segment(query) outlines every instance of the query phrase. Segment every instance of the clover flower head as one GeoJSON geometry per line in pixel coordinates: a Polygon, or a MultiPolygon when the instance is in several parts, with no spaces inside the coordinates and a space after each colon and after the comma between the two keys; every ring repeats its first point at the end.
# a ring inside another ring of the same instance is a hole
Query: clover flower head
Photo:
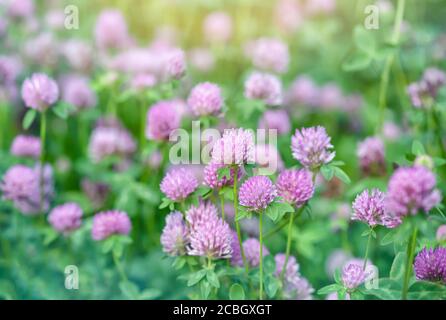
{"type": "Polygon", "coordinates": [[[52,169],[47,164],[44,168],[43,181],[43,191],[44,195],[43,199],[42,208],[40,208],[40,165],[38,165],[34,168],[19,164],[11,167],[6,171],[0,184],[0,188],[3,193],[3,198],[12,201],[14,205],[19,211],[25,215],[35,215],[48,210],[53,193],[53,184],[52,169]]]}
{"type": "Polygon", "coordinates": [[[295,134],[292,138],[291,148],[293,157],[301,163],[305,167],[311,170],[314,170],[325,164],[329,163],[335,156],[335,152],[331,150],[334,146],[330,143],[331,139],[326,132],[325,128],[320,126],[315,127],[305,128],[298,130],[297,129],[295,134]]]}
{"type": "Polygon", "coordinates": [[[245,82],[244,94],[246,98],[254,100],[259,100],[263,101],[266,105],[276,106],[282,104],[282,85],[280,81],[276,76],[267,73],[253,72],[248,78],[245,82]]]}
{"type": "Polygon", "coordinates": [[[444,225],[439,226],[436,233],[436,237],[437,241],[441,242],[442,241],[446,241],[446,224],[442,224],[444,225]]]}
{"type": "Polygon", "coordinates": [[[423,280],[442,283],[446,285],[446,248],[439,247],[434,249],[429,249],[425,248],[420,251],[416,257],[414,263],[414,269],[417,280],[423,280]]]}
{"type": "Polygon", "coordinates": [[[175,201],[181,201],[187,198],[190,194],[194,192],[198,186],[198,182],[195,176],[192,171],[185,168],[176,168],[178,169],[173,169],[167,173],[161,182],[160,186],[161,190],[170,200],[175,201]]]}
{"type": "Polygon", "coordinates": [[[11,146],[11,154],[22,157],[28,157],[36,159],[40,158],[41,148],[40,138],[32,136],[23,135],[19,135],[15,137],[11,146]]]}
{"type": "Polygon", "coordinates": [[[239,192],[239,204],[247,208],[247,210],[254,211],[258,212],[267,208],[269,204],[271,204],[277,196],[277,192],[276,188],[272,182],[268,177],[264,176],[254,176],[247,179],[241,186],[239,192]]]}
{"type": "Polygon", "coordinates": [[[129,36],[127,24],[123,15],[119,10],[111,9],[104,9],[99,15],[96,22],[94,33],[97,46],[101,49],[121,49],[126,47],[131,43],[130,34],[129,36]]]}
{"type": "Polygon", "coordinates": [[[154,87],[157,83],[157,79],[156,78],[153,74],[149,73],[137,73],[132,79],[130,85],[133,89],[138,90],[143,90],[145,89],[154,87]]]}
{"type": "Polygon", "coordinates": [[[7,5],[7,12],[10,17],[18,19],[24,18],[28,18],[32,17],[35,11],[35,7],[34,2],[33,0],[12,0],[8,2],[4,2],[1,4],[7,5]]]}
{"type": "MultiPolygon", "coordinates": [[[[293,256],[289,256],[286,267],[285,272],[285,280],[291,280],[299,274],[299,265],[297,262],[296,258],[293,256]]],[[[277,277],[280,277],[283,271],[283,269],[285,265],[286,256],[284,253],[280,253],[275,255],[274,260],[275,258],[276,268],[274,275],[277,277]]]]}
{"type": "Polygon", "coordinates": [[[281,74],[286,72],[288,69],[290,57],[289,56],[289,51],[288,47],[286,43],[280,40],[273,38],[260,38],[253,42],[249,53],[253,64],[255,67],[265,71],[269,71],[281,74]]]}
{"type": "Polygon", "coordinates": [[[388,184],[388,190],[386,200],[386,209],[392,214],[398,217],[402,217],[410,214],[414,215],[420,210],[427,212],[437,205],[441,200],[441,195],[439,190],[435,188],[436,186],[436,178],[433,172],[424,166],[415,165],[411,167],[401,167],[396,170],[391,177],[388,184]]]}
{"type": "Polygon", "coordinates": [[[295,79],[288,90],[287,95],[287,103],[293,105],[301,105],[314,107],[317,106],[318,102],[319,89],[312,79],[305,75],[301,75],[295,79]]]}
{"type": "Polygon", "coordinates": [[[189,230],[183,218],[183,215],[179,212],[171,212],[166,218],[166,223],[164,228],[162,232],[160,241],[164,252],[172,256],[178,256],[186,254],[186,249],[188,242],[189,230]]]}
{"type": "Polygon", "coordinates": [[[342,271],[342,281],[346,289],[351,290],[355,289],[359,286],[365,281],[366,277],[366,275],[363,269],[359,264],[351,263],[346,265],[345,265],[342,271]]]}
{"type": "Polygon", "coordinates": [[[214,204],[210,202],[202,202],[197,206],[191,206],[186,212],[186,220],[190,228],[193,229],[197,228],[201,224],[205,223],[211,219],[218,217],[218,210],[214,204]]]}
{"type": "Polygon", "coordinates": [[[232,34],[232,21],[231,17],[225,12],[220,11],[216,11],[209,14],[205,19],[203,23],[203,29],[204,35],[207,40],[212,43],[222,43],[227,42],[230,38],[232,34]]]}
{"type": "Polygon", "coordinates": [[[57,83],[52,79],[45,74],[41,73],[34,73],[31,77],[26,79],[23,84],[22,89],[22,97],[27,107],[40,111],[44,111],[58,100],[59,96],[59,89],[57,83]]]}
{"type": "Polygon", "coordinates": [[[176,79],[180,79],[185,75],[186,71],[186,59],[184,51],[180,49],[176,48],[167,54],[166,59],[166,76],[169,78],[176,79]]]}
{"type": "Polygon", "coordinates": [[[309,200],[313,196],[314,190],[314,186],[312,180],[312,174],[308,170],[304,169],[291,169],[282,171],[279,175],[276,182],[276,186],[278,191],[278,195],[284,199],[287,202],[294,205],[301,206],[309,200]]]}
{"type": "Polygon", "coordinates": [[[277,130],[277,135],[284,135],[290,133],[291,127],[290,118],[286,110],[268,110],[263,113],[258,125],[259,129],[272,130],[277,130]]]}
{"type": "MultiPolygon", "coordinates": [[[[259,265],[260,261],[260,243],[258,239],[254,238],[248,238],[250,239],[246,239],[243,243],[243,248],[247,262],[252,267],[256,267],[259,265]]],[[[263,257],[269,255],[269,250],[263,245],[262,253],[263,257]]]]}
{"type": "Polygon", "coordinates": [[[95,215],[93,219],[92,232],[92,238],[97,241],[103,240],[113,235],[127,235],[130,233],[132,225],[130,220],[126,212],[116,210],[100,212],[95,215]]]}
{"type": "Polygon", "coordinates": [[[177,102],[173,100],[167,100],[158,102],[152,106],[149,110],[147,114],[146,131],[145,130],[146,138],[150,140],[163,141],[168,140],[171,133],[180,127],[181,117],[178,107],[177,102]]]}
{"type": "Polygon", "coordinates": [[[81,226],[82,220],[83,211],[78,204],[74,203],[67,203],[56,207],[49,213],[48,220],[54,229],[62,233],[67,234],[77,229],[81,226]]]}
{"type": "Polygon", "coordinates": [[[312,294],[314,293],[314,289],[310,283],[307,279],[301,276],[296,276],[286,282],[284,289],[284,298],[288,300],[312,300],[313,298],[312,294]]]}
{"type": "Polygon", "coordinates": [[[380,138],[376,137],[368,137],[358,145],[357,154],[359,161],[361,170],[364,174],[369,175],[380,175],[385,173],[385,158],[384,143],[380,138]]]}
{"type": "Polygon", "coordinates": [[[211,155],[213,164],[214,163],[229,165],[235,165],[239,166],[245,164],[254,162],[254,137],[252,131],[241,128],[236,129],[229,129],[225,130],[222,137],[214,143],[211,155]]]}
{"type": "Polygon", "coordinates": [[[94,107],[97,103],[97,97],[91,86],[89,82],[85,77],[79,76],[70,76],[63,81],[62,92],[62,99],[66,102],[74,106],[79,110],[81,110],[94,107]]]}
{"type": "Polygon", "coordinates": [[[233,238],[232,231],[227,223],[219,217],[214,217],[208,219],[202,223],[199,223],[190,233],[190,245],[188,249],[188,255],[207,257],[213,259],[231,258],[233,248],[232,244],[233,238]]]}
{"type": "Polygon", "coordinates": [[[389,228],[393,228],[397,226],[401,223],[400,219],[391,215],[390,213],[386,211],[385,202],[385,194],[377,189],[370,190],[372,191],[366,190],[358,195],[353,203],[353,211],[352,220],[357,220],[361,221],[365,223],[371,227],[375,227],[377,225],[381,225],[385,226],[389,228]]]}
{"type": "Polygon", "coordinates": [[[223,106],[223,99],[220,87],[213,83],[208,82],[204,82],[197,85],[193,88],[188,98],[187,103],[191,109],[195,116],[200,116],[215,115],[219,113],[223,106]]]}
{"type": "Polygon", "coordinates": [[[88,149],[90,158],[95,162],[99,162],[109,156],[130,157],[136,150],[136,142],[128,131],[119,124],[115,126],[99,126],[94,129],[91,135],[88,149]]]}

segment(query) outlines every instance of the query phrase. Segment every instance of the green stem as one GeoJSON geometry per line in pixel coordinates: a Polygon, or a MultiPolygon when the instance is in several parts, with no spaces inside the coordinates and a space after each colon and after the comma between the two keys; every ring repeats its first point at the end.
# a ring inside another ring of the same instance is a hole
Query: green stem
{"type": "Polygon", "coordinates": [[[410,100],[406,92],[407,84],[408,86],[408,81],[403,68],[400,57],[399,56],[395,56],[395,62],[394,67],[396,75],[396,85],[400,87],[398,91],[400,96],[400,100],[402,104],[403,108],[403,111],[408,111],[412,110],[412,106],[410,102],[410,100]]]}
{"type": "Polygon", "coordinates": [[[8,119],[8,106],[5,104],[0,104],[0,123],[2,130],[2,132],[0,134],[0,150],[4,149],[3,148],[3,146],[6,150],[6,145],[3,144],[8,140],[6,134],[7,136],[8,129],[6,128],[8,119]]]}
{"type": "Polygon", "coordinates": [[[166,141],[162,141],[161,144],[162,145],[158,148],[161,150],[162,158],[162,163],[159,169],[160,172],[165,172],[169,163],[169,158],[170,146],[168,142],[166,141]]]}
{"type": "Polygon", "coordinates": [[[11,253],[11,246],[9,242],[3,236],[1,240],[3,256],[9,268],[12,264],[11,253]]]}
{"type": "Polygon", "coordinates": [[[39,180],[40,192],[40,201],[39,206],[40,210],[43,214],[44,208],[44,166],[45,160],[46,138],[46,111],[42,111],[41,113],[40,134],[41,145],[40,164],[39,180]]]}
{"type": "Polygon", "coordinates": [[[22,219],[21,214],[18,210],[14,210],[14,224],[15,234],[17,242],[17,247],[19,252],[24,253],[24,247],[25,243],[23,235],[23,224],[21,223],[22,219]]]}
{"type": "Polygon", "coordinates": [[[393,63],[394,57],[392,54],[387,57],[383,71],[381,75],[380,85],[379,98],[379,103],[378,101],[379,109],[379,121],[377,125],[376,132],[377,134],[382,131],[385,115],[386,103],[387,89],[389,81],[390,71],[392,65],[393,63]]]}
{"type": "Polygon", "coordinates": [[[127,282],[128,282],[128,279],[126,275],[122,265],[119,260],[118,256],[113,252],[112,254],[114,263],[119,273],[122,280],[122,281],[127,282]]]}
{"type": "Polygon", "coordinates": [[[370,245],[371,243],[371,239],[373,231],[373,228],[371,228],[369,233],[368,238],[365,254],[363,268],[364,271],[366,269],[368,257],[370,245]]]}
{"type": "MultiPolygon", "coordinates": [[[[378,123],[376,128],[376,132],[379,133],[381,132],[383,125],[385,116],[386,102],[387,92],[391,68],[393,63],[395,59],[395,53],[393,52],[387,56],[382,73],[380,79],[380,84],[379,99],[378,103],[379,107],[379,114],[378,123]]],[[[405,0],[398,0],[397,9],[396,15],[393,28],[393,32],[391,40],[391,44],[395,46],[399,44],[401,24],[403,20],[404,14],[405,4],[405,0]]]]}
{"type": "Polygon", "coordinates": [[[440,152],[440,156],[445,159],[446,155],[446,151],[442,139],[441,120],[436,110],[435,105],[433,105],[430,110],[433,122],[434,130],[437,140],[438,145],[439,143],[440,152]]]}
{"type": "Polygon", "coordinates": [[[346,252],[351,252],[351,248],[349,243],[348,234],[348,226],[344,227],[342,227],[341,234],[341,236],[342,246],[346,252]]]}
{"type": "Polygon", "coordinates": [[[145,135],[146,119],[146,109],[144,99],[141,98],[140,115],[140,152],[143,153],[146,139],[145,135]]]}
{"type": "Polygon", "coordinates": [[[219,195],[221,204],[221,209],[222,219],[225,220],[225,216],[224,201],[224,197],[223,195],[219,195]]]}
{"type": "Polygon", "coordinates": [[[186,207],[185,200],[182,200],[180,203],[180,205],[181,209],[184,214],[186,213],[186,207]]]}
{"type": "Polygon", "coordinates": [[[294,217],[294,213],[291,213],[291,216],[289,220],[288,229],[288,235],[286,249],[285,260],[280,276],[280,280],[282,284],[284,283],[284,279],[286,271],[286,269],[290,253],[292,238],[292,234],[294,217]]]}
{"type": "Polygon", "coordinates": [[[263,213],[264,212],[260,211],[259,216],[259,236],[260,248],[259,267],[260,278],[259,295],[259,299],[262,300],[263,298],[263,213]]]}
{"type": "Polygon", "coordinates": [[[89,111],[81,111],[78,115],[78,126],[79,142],[78,140],[79,145],[79,149],[82,157],[85,153],[86,147],[88,143],[88,121],[87,117],[85,113],[89,111]]]}
{"type": "Polygon", "coordinates": [[[208,256],[207,259],[207,268],[210,269],[211,269],[212,264],[212,260],[210,256],[208,256]]]}
{"type": "Polygon", "coordinates": [[[407,248],[407,258],[406,262],[403,286],[402,291],[402,300],[406,300],[407,298],[409,283],[412,272],[413,267],[412,262],[413,261],[416,247],[416,244],[418,229],[415,225],[415,227],[413,227],[412,234],[409,240],[407,248]]]}
{"type": "Polygon", "coordinates": [[[74,258],[75,256],[75,254],[73,244],[71,239],[68,235],[66,238],[65,236],[65,240],[66,248],[67,252],[66,252],[70,258],[74,258]]]}
{"type": "Polygon", "coordinates": [[[237,218],[238,216],[238,197],[237,184],[238,170],[239,170],[238,166],[234,166],[234,182],[233,186],[234,210],[234,217],[236,229],[236,231],[238,239],[243,263],[246,273],[247,275],[249,272],[249,270],[244,251],[242,241],[241,232],[239,222],[237,218]]]}
{"type": "Polygon", "coordinates": [[[118,117],[117,116],[116,94],[116,84],[114,83],[111,88],[107,106],[107,111],[108,115],[113,117],[114,118],[118,117]]]}
{"type": "Polygon", "coordinates": [[[319,171],[320,170],[314,170],[312,173],[312,180],[313,186],[315,186],[316,178],[319,171]]]}
{"type": "Polygon", "coordinates": [[[190,272],[193,273],[195,271],[194,268],[194,267],[191,263],[189,259],[188,260],[187,258],[186,263],[188,266],[190,272]]]}
{"type": "Polygon", "coordinates": [[[78,113],[78,114],[75,121],[76,121],[76,128],[77,144],[78,150],[81,156],[83,155],[83,149],[82,126],[81,122],[80,113],[78,113]]]}

